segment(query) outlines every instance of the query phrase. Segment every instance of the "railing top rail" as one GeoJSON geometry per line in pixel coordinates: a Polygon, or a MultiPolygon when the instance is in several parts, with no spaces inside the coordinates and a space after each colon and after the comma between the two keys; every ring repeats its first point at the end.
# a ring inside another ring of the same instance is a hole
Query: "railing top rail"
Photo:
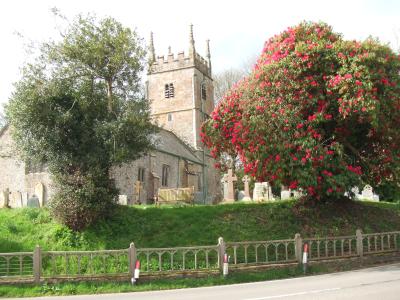
{"type": "Polygon", "coordinates": [[[384,235],[393,234],[400,234],[400,231],[393,231],[389,232],[375,233],[362,234],[364,238],[366,235],[367,237],[370,236],[384,235]]]}
{"type": "Polygon", "coordinates": [[[341,236],[325,237],[321,237],[307,238],[303,238],[303,241],[316,241],[333,240],[350,239],[356,239],[356,235],[351,235],[347,236],[341,236]]]}
{"type": "Polygon", "coordinates": [[[44,251],[41,253],[46,254],[63,255],[67,254],[72,255],[79,255],[98,254],[104,254],[123,253],[127,253],[128,251],[128,249],[120,249],[116,250],[104,250],[84,251],[44,251]]]}
{"type": "Polygon", "coordinates": [[[140,252],[159,251],[171,251],[190,250],[206,250],[210,249],[214,250],[218,248],[218,245],[212,245],[208,246],[199,246],[181,247],[174,247],[156,248],[137,248],[137,251],[140,252]]]}
{"type": "Polygon", "coordinates": [[[228,246],[241,245],[260,244],[268,244],[293,242],[296,240],[292,239],[284,239],[280,240],[276,240],[260,241],[250,241],[232,242],[226,242],[227,247],[228,246]]]}
{"type": "Polygon", "coordinates": [[[25,256],[33,256],[33,252],[10,252],[6,253],[0,253],[0,256],[22,256],[20,255],[25,256]]]}

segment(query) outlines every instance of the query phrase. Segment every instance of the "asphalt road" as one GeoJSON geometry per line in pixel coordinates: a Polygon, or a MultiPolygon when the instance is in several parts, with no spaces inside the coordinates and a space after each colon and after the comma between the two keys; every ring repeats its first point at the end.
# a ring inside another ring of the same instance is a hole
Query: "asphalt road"
{"type": "Polygon", "coordinates": [[[164,291],[144,292],[113,294],[58,297],[24,298],[34,300],[42,299],[49,300],[77,300],[88,299],[92,300],[97,299],[106,300],[115,299],[120,300],[129,299],[152,300],[158,299],[167,300],[171,299],[178,300],[202,299],[237,300],[299,299],[303,300],[318,299],[350,299],[354,300],[359,299],[382,299],[387,300],[396,299],[400,299],[400,264],[395,264],[353,271],[322,275],[299,278],[222,286],[164,291]]]}

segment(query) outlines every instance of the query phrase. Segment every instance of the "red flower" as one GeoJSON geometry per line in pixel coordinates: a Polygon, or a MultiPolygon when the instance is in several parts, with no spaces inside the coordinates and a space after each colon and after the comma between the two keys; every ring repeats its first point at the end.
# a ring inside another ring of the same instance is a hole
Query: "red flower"
{"type": "Polygon", "coordinates": [[[361,86],[362,84],[362,82],[358,80],[355,81],[356,85],[361,86]]]}
{"type": "Polygon", "coordinates": [[[275,161],[278,162],[280,161],[280,156],[278,153],[275,157],[275,161]]]}
{"type": "Polygon", "coordinates": [[[345,74],[344,77],[346,79],[352,79],[352,75],[350,74],[345,74]]]}
{"type": "Polygon", "coordinates": [[[298,181],[294,180],[296,181],[292,181],[289,186],[289,189],[296,189],[298,185],[298,181]]]}

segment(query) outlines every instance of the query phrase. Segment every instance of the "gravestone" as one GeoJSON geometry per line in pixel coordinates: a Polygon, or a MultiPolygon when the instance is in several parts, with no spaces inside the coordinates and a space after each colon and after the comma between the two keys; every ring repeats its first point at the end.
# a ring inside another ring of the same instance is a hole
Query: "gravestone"
{"type": "Polygon", "coordinates": [[[288,189],[284,187],[282,187],[281,190],[281,200],[286,200],[291,198],[291,191],[288,189]]]}
{"type": "Polygon", "coordinates": [[[264,191],[264,195],[263,200],[269,201],[274,200],[273,198],[272,189],[268,182],[264,182],[262,183],[264,191]]]}
{"type": "Polygon", "coordinates": [[[272,189],[268,182],[256,182],[255,185],[253,192],[253,201],[269,201],[273,200],[272,189]]]}
{"type": "Polygon", "coordinates": [[[262,183],[260,182],[255,182],[254,188],[253,191],[253,201],[258,201],[262,199],[263,199],[264,195],[264,188],[262,183]]]}
{"type": "Polygon", "coordinates": [[[251,200],[250,196],[250,192],[249,187],[250,177],[248,175],[244,175],[246,176],[243,176],[242,181],[244,184],[244,195],[243,200],[251,200]]]}
{"type": "Polygon", "coordinates": [[[239,191],[238,194],[238,201],[245,201],[249,199],[251,198],[246,199],[245,194],[245,192],[243,191],[239,191]]]}
{"type": "Polygon", "coordinates": [[[36,184],[34,188],[34,193],[37,197],[41,208],[42,207],[43,207],[45,203],[44,202],[44,185],[40,182],[36,184]]]}
{"type": "Polygon", "coordinates": [[[229,202],[234,202],[234,182],[237,181],[237,178],[233,173],[232,169],[229,169],[227,174],[224,175],[223,179],[226,183],[227,181],[227,191],[226,196],[224,193],[224,201],[229,202]]]}
{"type": "Polygon", "coordinates": [[[374,196],[372,187],[370,185],[366,185],[363,189],[361,194],[363,199],[367,200],[371,200],[371,201],[373,200],[373,196],[374,196]]]}
{"type": "Polygon", "coordinates": [[[12,208],[21,208],[23,206],[22,199],[22,194],[18,191],[14,192],[12,192],[11,195],[9,205],[12,208]]]}
{"type": "Polygon", "coordinates": [[[118,204],[122,205],[126,205],[128,204],[127,195],[118,195],[118,204]]]}
{"type": "Polygon", "coordinates": [[[7,188],[2,192],[0,202],[0,208],[5,208],[9,207],[9,205],[10,193],[9,188],[7,188]]]}
{"type": "Polygon", "coordinates": [[[39,198],[35,195],[32,196],[32,197],[27,200],[27,207],[34,208],[39,208],[40,206],[39,198]]]}

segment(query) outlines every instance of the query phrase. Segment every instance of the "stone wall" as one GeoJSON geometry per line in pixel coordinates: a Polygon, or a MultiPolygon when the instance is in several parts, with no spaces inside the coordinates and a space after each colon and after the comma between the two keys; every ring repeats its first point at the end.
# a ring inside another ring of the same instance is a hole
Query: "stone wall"
{"type": "Polygon", "coordinates": [[[25,164],[17,158],[15,146],[11,137],[10,130],[7,126],[4,130],[0,136],[0,191],[3,191],[8,188],[10,192],[14,192],[18,191],[24,194],[25,188],[25,164]]]}

